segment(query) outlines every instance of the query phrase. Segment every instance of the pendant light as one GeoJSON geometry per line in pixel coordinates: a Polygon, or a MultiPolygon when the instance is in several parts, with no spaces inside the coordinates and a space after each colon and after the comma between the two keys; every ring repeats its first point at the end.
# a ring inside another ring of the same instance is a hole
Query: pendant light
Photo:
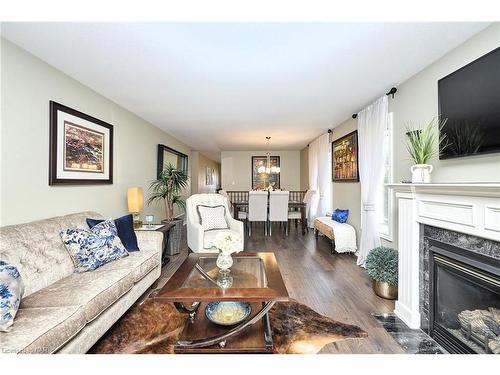
{"type": "Polygon", "coordinates": [[[271,174],[271,173],[276,174],[280,173],[280,167],[276,166],[271,166],[270,146],[269,145],[271,137],[267,136],[266,138],[267,142],[266,163],[265,167],[264,165],[259,166],[258,170],[258,173],[262,173],[271,174]]]}

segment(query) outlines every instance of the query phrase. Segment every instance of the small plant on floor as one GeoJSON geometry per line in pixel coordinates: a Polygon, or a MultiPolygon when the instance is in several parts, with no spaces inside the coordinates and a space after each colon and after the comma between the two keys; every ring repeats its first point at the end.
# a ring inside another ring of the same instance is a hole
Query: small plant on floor
{"type": "Polygon", "coordinates": [[[391,299],[395,299],[397,296],[398,270],[398,252],[394,249],[382,246],[374,249],[368,254],[366,262],[366,267],[368,275],[373,281],[373,288],[376,294],[384,298],[391,299]]]}

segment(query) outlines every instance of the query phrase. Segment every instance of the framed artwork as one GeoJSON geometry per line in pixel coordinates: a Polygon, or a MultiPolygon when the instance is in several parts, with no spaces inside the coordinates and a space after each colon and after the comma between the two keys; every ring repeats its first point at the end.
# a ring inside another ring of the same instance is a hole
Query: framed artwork
{"type": "Polygon", "coordinates": [[[332,182],[359,182],[358,149],[358,144],[357,131],[353,132],[348,134],[347,135],[332,142],[332,182]]]}
{"type": "Polygon", "coordinates": [[[171,164],[178,169],[188,173],[188,156],[185,154],[167,146],[158,143],[157,168],[157,178],[159,179],[161,174],[166,167],[171,164]]]}
{"type": "Polygon", "coordinates": [[[50,101],[50,143],[49,166],[49,185],[66,184],[113,184],[113,126],[103,121],[53,101],[50,101]]]}
{"type": "MultiPolygon", "coordinates": [[[[252,190],[259,190],[264,189],[271,185],[276,189],[280,188],[280,173],[259,173],[259,167],[266,167],[267,163],[267,156],[252,156],[252,190]]],[[[271,166],[280,167],[280,156],[270,156],[270,160],[271,166]]]]}
{"type": "Polygon", "coordinates": [[[210,167],[206,167],[206,178],[205,185],[210,186],[208,185],[213,185],[213,172],[211,168],[210,167]]]}

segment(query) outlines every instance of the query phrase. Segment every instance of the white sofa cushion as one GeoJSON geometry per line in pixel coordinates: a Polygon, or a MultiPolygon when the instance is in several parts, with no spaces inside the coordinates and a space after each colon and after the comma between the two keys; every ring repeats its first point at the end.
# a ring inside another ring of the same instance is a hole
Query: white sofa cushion
{"type": "Polygon", "coordinates": [[[107,271],[124,269],[132,272],[134,284],[136,283],[146,276],[150,272],[161,263],[161,253],[155,250],[139,250],[141,251],[130,252],[128,256],[107,264],[98,269],[107,271]]]}
{"type": "Polygon", "coordinates": [[[87,322],[91,321],[133,287],[134,283],[134,276],[131,269],[103,270],[99,269],[91,272],[79,273],[73,274],[23,299],[21,303],[21,308],[47,307],[74,306],[80,306],[83,308],[87,322]]]}
{"type": "Polygon", "coordinates": [[[226,213],[226,209],[223,205],[213,206],[202,205],[198,205],[197,209],[200,219],[200,223],[204,231],[218,230],[223,229],[228,229],[228,225],[225,217],[226,213]]]}
{"type": "Polygon", "coordinates": [[[22,276],[25,287],[25,297],[67,276],[71,275],[74,271],[74,265],[59,235],[60,231],[67,228],[78,228],[89,229],[85,219],[89,217],[102,218],[100,214],[93,212],[80,213],[46,219],[33,222],[7,226],[0,228],[0,259],[16,266],[22,276]]]}
{"type": "Polygon", "coordinates": [[[54,352],[77,334],[85,325],[85,315],[83,309],[79,306],[63,306],[61,307],[21,308],[18,312],[16,319],[11,331],[7,334],[1,334],[1,345],[2,353],[22,353],[45,354],[54,352]]]}

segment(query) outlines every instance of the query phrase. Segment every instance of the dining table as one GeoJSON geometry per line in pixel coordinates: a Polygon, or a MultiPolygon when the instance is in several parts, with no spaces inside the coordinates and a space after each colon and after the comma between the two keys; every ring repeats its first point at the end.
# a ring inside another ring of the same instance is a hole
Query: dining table
{"type": "MultiPolygon", "coordinates": [[[[301,214],[301,224],[302,234],[305,235],[307,230],[306,213],[306,203],[299,201],[295,201],[289,200],[288,205],[289,209],[299,209],[301,214]]],[[[240,200],[238,201],[233,201],[232,203],[234,216],[237,218],[237,211],[248,211],[248,200],[240,200]]]]}

